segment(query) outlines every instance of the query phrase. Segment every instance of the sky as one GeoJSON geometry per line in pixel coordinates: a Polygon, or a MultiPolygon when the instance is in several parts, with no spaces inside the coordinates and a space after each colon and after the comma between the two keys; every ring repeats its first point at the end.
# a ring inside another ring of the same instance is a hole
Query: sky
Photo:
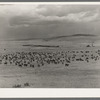
{"type": "Polygon", "coordinates": [[[0,4],[0,40],[10,40],[27,39],[31,38],[38,39],[36,38],[40,39],[53,37],[58,36],[63,36],[78,34],[91,34],[95,35],[100,36],[100,6],[98,5],[72,5],[54,4],[56,5],[48,4],[50,5],[46,4],[0,4]]]}

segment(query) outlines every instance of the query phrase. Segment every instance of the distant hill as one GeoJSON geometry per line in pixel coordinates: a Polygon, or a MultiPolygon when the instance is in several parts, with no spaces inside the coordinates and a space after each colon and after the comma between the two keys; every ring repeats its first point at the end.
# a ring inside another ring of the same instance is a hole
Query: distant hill
{"type": "Polygon", "coordinates": [[[74,42],[72,41],[79,42],[93,42],[99,39],[100,39],[98,36],[90,34],[76,34],[72,35],[62,36],[51,37],[43,40],[48,41],[71,41],[74,42]]]}
{"type": "Polygon", "coordinates": [[[16,41],[35,41],[33,40],[38,41],[44,42],[42,41],[47,42],[62,42],[60,41],[64,42],[62,41],[69,42],[67,41],[71,42],[80,43],[85,43],[94,42],[98,40],[100,40],[100,37],[96,36],[98,35],[88,34],[75,34],[71,35],[67,35],[61,36],[56,36],[48,38],[33,38],[21,39],[13,40],[16,41]]]}
{"type": "Polygon", "coordinates": [[[92,37],[97,35],[89,34],[76,34],[72,35],[69,36],[89,36],[92,37]]]}

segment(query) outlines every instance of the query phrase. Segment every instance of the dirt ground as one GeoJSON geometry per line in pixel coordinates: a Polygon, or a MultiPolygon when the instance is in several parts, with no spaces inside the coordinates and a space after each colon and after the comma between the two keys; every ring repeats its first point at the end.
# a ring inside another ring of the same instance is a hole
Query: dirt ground
{"type": "Polygon", "coordinates": [[[89,63],[81,62],[83,63],[74,63],[67,67],[60,65],[51,65],[38,68],[22,68],[14,66],[6,66],[0,65],[0,87],[3,88],[10,88],[14,87],[25,88],[99,88],[100,86],[100,68],[99,62],[95,62],[89,63]]]}

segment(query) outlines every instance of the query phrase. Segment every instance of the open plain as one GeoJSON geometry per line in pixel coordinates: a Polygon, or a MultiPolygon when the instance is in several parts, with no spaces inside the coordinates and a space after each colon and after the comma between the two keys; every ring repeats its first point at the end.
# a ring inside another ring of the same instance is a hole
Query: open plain
{"type": "Polygon", "coordinates": [[[9,45],[7,41],[7,45],[5,47],[3,43],[3,47],[1,44],[0,59],[0,87],[3,88],[49,88],[99,88],[100,86],[100,51],[99,47],[84,47],[76,48],[78,47],[68,48],[38,48],[38,49],[34,47],[23,47],[22,45],[23,43],[19,45],[19,42],[13,45],[10,43],[9,45]],[[31,61],[32,59],[33,61],[33,62],[31,61]]]}

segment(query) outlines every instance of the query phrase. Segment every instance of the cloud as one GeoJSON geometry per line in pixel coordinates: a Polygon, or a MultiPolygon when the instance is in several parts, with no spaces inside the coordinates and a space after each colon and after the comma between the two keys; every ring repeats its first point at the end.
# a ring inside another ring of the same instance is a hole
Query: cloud
{"type": "Polygon", "coordinates": [[[98,25],[96,24],[100,25],[99,20],[100,22],[100,9],[99,5],[97,6],[93,6],[86,5],[88,6],[76,5],[60,5],[62,4],[57,5],[53,5],[27,4],[15,4],[11,5],[0,5],[0,23],[1,21],[0,28],[0,38],[4,37],[5,38],[27,38],[32,37],[36,38],[41,37],[41,38],[46,37],[57,35],[64,35],[73,34],[88,33],[95,34],[95,33],[99,34],[100,28],[96,26],[98,25]]]}
{"type": "Polygon", "coordinates": [[[22,25],[28,25],[26,26],[31,25],[45,25],[49,24],[47,25],[56,24],[67,23],[72,22],[70,23],[81,22],[90,22],[98,20],[100,20],[100,14],[98,10],[96,10],[92,11],[81,12],[75,13],[70,13],[66,15],[66,14],[63,16],[59,16],[55,15],[51,16],[37,15],[39,14],[32,16],[26,16],[28,15],[24,16],[16,16],[11,19],[10,20],[10,24],[11,26],[22,25]]]}
{"type": "Polygon", "coordinates": [[[11,5],[0,5],[0,16],[7,20],[11,26],[13,25],[17,26],[15,25],[21,25],[21,24],[25,25],[28,24],[26,25],[38,24],[44,22],[42,23],[46,22],[49,24],[49,21],[51,25],[52,23],[50,22],[58,22],[56,21],[61,22],[87,22],[97,20],[99,17],[99,13],[100,13],[99,11],[100,7],[94,6],[84,6],[86,7],[79,5],[80,6],[64,5],[43,5],[43,4],[41,5],[37,4],[33,5],[25,4],[19,5],[21,4],[17,5],[19,4],[15,4],[11,5]]]}
{"type": "Polygon", "coordinates": [[[93,11],[95,12],[91,11],[86,11],[88,12],[83,12],[71,14],[67,14],[69,15],[65,18],[70,21],[81,22],[88,22],[93,21],[99,19],[100,15],[98,11],[93,11]]]}

